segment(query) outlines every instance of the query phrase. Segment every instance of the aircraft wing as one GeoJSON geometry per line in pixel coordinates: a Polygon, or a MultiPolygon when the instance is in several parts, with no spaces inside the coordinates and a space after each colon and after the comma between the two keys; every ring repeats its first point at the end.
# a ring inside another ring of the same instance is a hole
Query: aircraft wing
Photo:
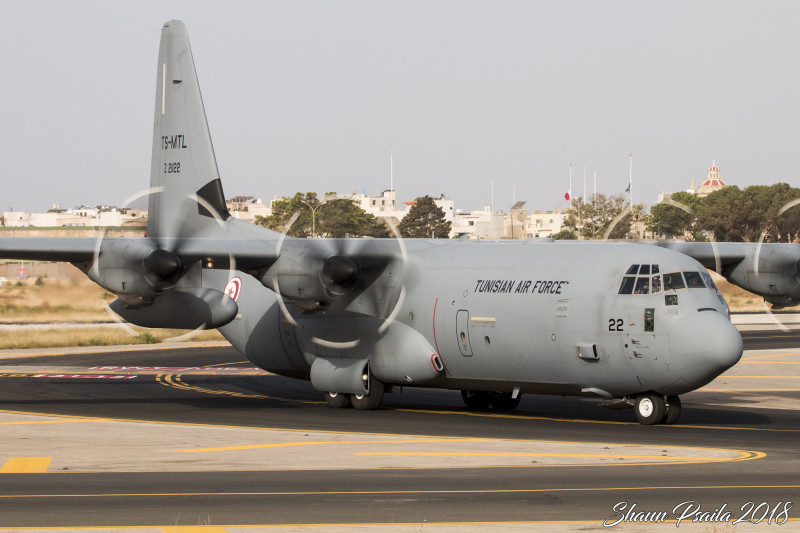
{"type": "Polygon", "coordinates": [[[0,238],[0,258],[9,259],[40,260],[44,261],[83,262],[91,261],[98,240],[90,237],[69,237],[65,238],[41,237],[11,237],[9,238],[0,238]]]}
{"type": "MultiPolygon", "coordinates": [[[[60,261],[74,263],[91,263],[96,253],[110,246],[154,247],[153,240],[148,238],[109,238],[77,237],[69,238],[26,237],[12,238],[0,238],[0,258],[47,261],[60,261]]],[[[228,268],[231,259],[238,270],[247,270],[261,268],[272,264],[277,258],[275,251],[275,242],[256,238],[242,239],[208,238],[191,238],[178,241],[179,252],[184,261],[191,262],[197,260],[211,261],[217,268],[228,268]]]]}
{"type": "Polygon", "coordinates": [[[720,274],[722,268],[739,263],[747,257],[748,251],[754,249],[757,243],[727,243],[705,242],[665,242],[653,243],[658,246],[666,248],[682,253],[691,257],[698,261],[706,268],[714,270],[720,274]]]}

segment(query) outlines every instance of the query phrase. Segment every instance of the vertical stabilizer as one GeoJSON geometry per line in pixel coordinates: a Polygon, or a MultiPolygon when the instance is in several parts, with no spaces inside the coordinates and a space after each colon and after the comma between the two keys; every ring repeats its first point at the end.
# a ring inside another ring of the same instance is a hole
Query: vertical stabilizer
{"type": "Polygon", "coordinates": [[[163,25],[159,52],[151,174],[151,191],[149,203],[148,235],[161,240],[177,239],[193,235],[212,224],[216,224],[215,217],[225,221],[230,215],[227,211],[186,28],[182,21],[173,20],[163,25]]]}

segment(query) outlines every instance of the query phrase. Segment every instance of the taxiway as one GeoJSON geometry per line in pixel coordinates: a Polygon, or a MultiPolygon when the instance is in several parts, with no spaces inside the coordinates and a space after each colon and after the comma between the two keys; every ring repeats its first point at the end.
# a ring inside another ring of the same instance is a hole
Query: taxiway
{"type": "MultiPolygon", "coordinates": [[[[614,507],[624,502],[643,512],[671,511],[682,502],[696,501],[710,517],[714,510],[730,511],[733,520],[741,517],[748,502],[793,521],[799,511],[780,507],[799,500],[797,443],[800,436],[800,348],[800,339],[790,332],[745,331],[746,354],[738,365],[703,389],[683,396],[685,410],[678,426],[642,426],[634,422],[631,411],[599,409],[595,400],[527,395],[515,412],[467,412],[458,393],[408,388],[388,396],[379,411],[329,410],[310,384],[261,372],[224,345],[0,353],[0,526],[8,528],[80,527],[159,528],[182,526],[319,528],[377,528],[435,531],[451,528],[521,528],[546,524],[545,530],[602,529],[602,521],[615,516],[614,507]]],[[[628,523],[624,531],[652,530],[653,523],[628,523]]]]}

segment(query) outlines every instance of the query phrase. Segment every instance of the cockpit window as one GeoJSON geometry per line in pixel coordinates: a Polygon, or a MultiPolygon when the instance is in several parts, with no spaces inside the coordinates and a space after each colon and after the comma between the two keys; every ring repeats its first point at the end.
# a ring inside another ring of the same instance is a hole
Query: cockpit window
{"type": "Polygon", "coordinates": [[[660,293],[661,291],[661,277],[660,275],[656,275],[652,277],[652,282],[651,286],[652,292],[653,294],[660,293]]]}
{"type": "Polygon", "coordinates": [[[707,287],[712,289],[716,291],[718,293],[720,293],[719,289],[718,289],[709,273],[706,271],[702,271],[701,275],[707,287]]]}
{"type": "Polygon", "coordinates": [[[636,284],[634,294],[649,294],[649,277],[638,277],[636,284]]]}
{"type": "Polygon", "coordinates": [[[630,266],[625,275],[620,286],[618,294],[643,294],[658,293],[662,291],[662,287],[661,276],[653,276],[651,279],[651,274],[656,274],[660,272],[658,265],[652,265],[648,264],[642,265],[636,264],[630,266]]]}
{"type": "Polygon", "coordinates": [[[635,283],[636,277],[629,277],[625,276],[623,280],[619,290],[619,294],[631,294],[633,290],[635,283]]]}
{"type": "Polygon", "coordinates": [[[686,283],[689,288],[705,288],[705,285],[701,276],[699,272],[683,272],[684,276],[686,280],[686,283]]]}
{"type": "Polygon", "coordinates": [[[673,272],[675,273],[664,274],[664,286],[666,290],[675,290],[685,288],[685,284],[682,276],[680,272],[673,272]]]}

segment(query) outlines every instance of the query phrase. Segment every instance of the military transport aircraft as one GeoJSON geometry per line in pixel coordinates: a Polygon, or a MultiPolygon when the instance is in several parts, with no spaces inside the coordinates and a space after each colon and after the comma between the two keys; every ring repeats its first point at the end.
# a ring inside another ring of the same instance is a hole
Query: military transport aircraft
{"type": "Polygon", "coordinates": [[[586,396],[633,407],[637,420],[644,424],[675,423],[681,412],[679,395],[702,387],[741,359],[742,339],[730,322],[728,306],[700,262],[675,251],[641,244],[537,241],[499,243],[436,239],[296,239],[232,218],[227,211],[185,26],[178,20],[163,25],[158,65],[147,237],[141,238],[0,238],[0,257],[72,262],[96,283],[119,297],[111,306],[124,320],[146,327],[183,328],[216,328],[255,365],[277,374],[310,380],[332,407],[379,408],[385,394],[402,385],[460,390],[468,408],[514,409],[523,393],[586,396]]]}

